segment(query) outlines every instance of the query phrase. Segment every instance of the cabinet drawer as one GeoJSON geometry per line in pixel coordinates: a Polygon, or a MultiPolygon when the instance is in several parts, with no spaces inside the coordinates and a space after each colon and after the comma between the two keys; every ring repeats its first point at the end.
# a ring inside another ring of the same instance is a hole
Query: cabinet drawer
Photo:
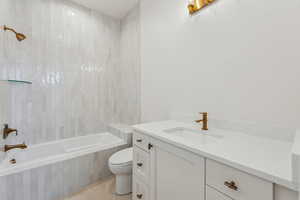
{"type": "Polygon", "coordinates": [[[133,144],[148,152],[149,151],[148,149],[149,141],[149,137],[145,135],[135,132],[134,131],[133,140],[133,144]]]}
{"type": "Polygon", "coordinates": [[[232,199],[219,192],[215,190],[209,186],[206,186],[206,200],[232,200],[232,199]]]}
{"type": "Polygon", "coordinates": [[[269,182],[263,180],[259,178],[240,171],[216,162],[211,160],[207,160],[206,165],[207,172],[206,175],[207,185],[208,185],[225,194],[229,196],[234,199],[241,200],[273,200],[273,184],[269,182]]]}
{"type": "Polygon", "coordinates": [[[143,182],[136,178],[134,178],[133,185],[133,187],[132,200],[150,200],[149,195],[149,191],[147,185],[143,183],[143,182]]]}
{"type": "Polygon", "coordinates": [[[146,183],[148,183],[150,171],[150,158],[149,153],[148,153],[137,147],[134,147],[133,152],[133,171],[136,176],[140,179],[146,183]]]}

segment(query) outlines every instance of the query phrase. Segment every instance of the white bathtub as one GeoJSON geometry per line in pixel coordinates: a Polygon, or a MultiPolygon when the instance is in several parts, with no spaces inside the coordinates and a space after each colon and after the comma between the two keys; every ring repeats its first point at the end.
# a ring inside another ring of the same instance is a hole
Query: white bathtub
{"type": "Polygon", "coordinates": [[[23,150],[18,149],[12,150],[7,154],[5,159],[1,161],[0,168],[0,177],[12,174],[39,167],[70,159],[92,153],[120,146],[127,144],[124,140],[110,133],[101,133],[87,136],[83,136],[67,139],[46,143],[30,146],[27,149],[23,150]],[[12,159],[16,159],[17,164],[11,164],[10,161],[12,159]]]}

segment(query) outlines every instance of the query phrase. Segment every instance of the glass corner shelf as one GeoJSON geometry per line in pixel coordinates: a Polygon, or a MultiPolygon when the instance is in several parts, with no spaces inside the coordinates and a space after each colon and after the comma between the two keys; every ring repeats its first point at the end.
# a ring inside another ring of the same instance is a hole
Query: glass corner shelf
{"type": "Polygon", "coordinates": [[[3,80],[1,81],[6,81],[11,83],[15,83],[26,84],[32,84],[32,82],[30,81],[20,80],[16,80],[11,79],[7,80],[3,80]]]}
{"type": "Polygon", "coordinates": [[[17,80],[7,80],[8,82],[17,83],[29,84],[33,84],[32,83],[31,81],[17,80]]]}

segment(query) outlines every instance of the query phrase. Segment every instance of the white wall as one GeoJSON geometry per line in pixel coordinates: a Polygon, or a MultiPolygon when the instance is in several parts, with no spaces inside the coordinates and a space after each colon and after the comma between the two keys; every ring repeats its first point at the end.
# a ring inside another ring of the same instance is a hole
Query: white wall
{"type": "Polygon", "coordinates": [[[300,14],[300,0],[292,0],[285,2],[277,0],[219,0],[211,6],[204,9],[196,16],[190,17],[187,12],[187,1],[161,0],[141,0],[141,63],[142,69],[141,85],[142,97],[142,121],[147,121],[167,119],[174,113],[195,113],[199,111],[207,111],[215,118],[223,119],[244,120],[281,124],[285,126],[300,126],[300,14]]]}

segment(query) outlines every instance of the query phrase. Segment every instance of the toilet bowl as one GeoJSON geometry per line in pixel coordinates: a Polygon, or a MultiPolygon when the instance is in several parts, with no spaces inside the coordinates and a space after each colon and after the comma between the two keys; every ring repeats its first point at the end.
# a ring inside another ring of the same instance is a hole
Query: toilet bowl
{"type": "Polygon", "coordinates": [[[122,195],[131,193],[132,189],[132,168],[133,152],[133,148],[129,148],[122,150],[112,155],[109,159],[109,167],[112,173],[115,174],[116,178],[116,192],[118,195],[122,195]]]}

